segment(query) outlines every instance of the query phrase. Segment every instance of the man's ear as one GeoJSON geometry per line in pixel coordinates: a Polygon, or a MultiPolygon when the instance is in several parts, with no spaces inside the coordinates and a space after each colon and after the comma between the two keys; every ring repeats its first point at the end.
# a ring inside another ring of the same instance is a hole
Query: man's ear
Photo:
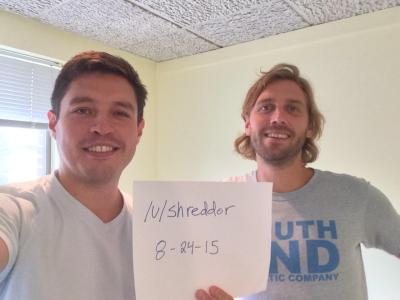
{"type": "Polygon", "coordinates": [[[312,124],[309,124],[308,128],[306,132],[306,138],[312,138],[314,134],[314,130],[312,124]]]}
{"type": "Polygon", "coordinates": [[[245,134],[246,136],[250,136],[251,134],[251,127],[250,123],[249,116],[245,116],[244,118],[243,116],[245,128],[245,134]]]}
{"type": "Polygon", "coordinates": [[[51,135],[55,140],[56,138],[56,126],[58,119],[57,121],[57,117],[54,112],[55,111],[49,110],[47,114],[48,120],[48,126],[50,130],[51,135]]]}
{"type": "Polygon", "coordinates": [[[143,119],[138,123],[137,128],[137,135],[138,139],[137,140],[137,144],[138,144],[143,133],[143,131],[145,123],[144,119],[143,119]]]}

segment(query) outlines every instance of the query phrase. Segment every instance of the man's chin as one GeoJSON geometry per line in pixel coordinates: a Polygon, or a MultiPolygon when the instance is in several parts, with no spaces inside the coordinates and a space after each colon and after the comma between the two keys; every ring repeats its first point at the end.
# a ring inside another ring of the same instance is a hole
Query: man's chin
{"type": "Polygon", "coordinates": [[[304,145],[304,142],[300,142],[293,145],[288,145],[280,143],[267,143],[260,145],[256,145],[252,144],[258,156],[266,163],[270,165],[279,166],[285,166],[289,165],[299,157],[301,158],[302,146],[300,145],[304,145]]]}
{"type": "Polygon", "coordinates": [[[267,151],[269,152],[258,153],[258,156],[266,163],[270,165],[277,166],[285,166],[290,164],[295,160],[298,155],[298,153],[291,153],[288,151],[275,151],[277,152],[271,151],[267,151]]]}
{"type": "Polygon", "coordinates": [[[284,157],[267,157],[263,156],[262,159],[266,164],[276,166],[282,166],[287,165],[290,160],[288,158],[284,157]]]}
{"type": "Polygon", "coordinates": [[[100,185],[109,184],[112,182],[118,182],[121,172],[117,172],[115,169],[107,168],[103,168],[99,169],[96,169],[86,170],[83,175],[81,180],[88,184],[95,185],[100,185]]]}

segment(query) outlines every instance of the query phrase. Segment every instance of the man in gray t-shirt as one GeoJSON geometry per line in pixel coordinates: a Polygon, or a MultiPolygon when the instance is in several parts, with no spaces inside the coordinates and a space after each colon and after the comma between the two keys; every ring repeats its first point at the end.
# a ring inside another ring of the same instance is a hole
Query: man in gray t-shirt
{"type": "MultiPolygon", "coordinates": [[[[357,300],[368,299],[360,245],[382,249],[389,253],[399,257],[400,253],[400,217],[388,200],[381,192],[364,180],[351,176],[308,168],[306,165],[316,160],[318,151],[315,141],[321,136],[324,119],[316,105],[310,85],[304,78],[300,77],[298,68],[292,65],[280,64],[263,74],[248,92],[241,112],[245,123],[245,132],[235,140],[235,149],[245,158],[255,160],[257,164],[257,170],[248,175],[231,177],[229,181],[264,181],[273,182],[271,261],[267,289],[263,293],[246,297],[246,300],[274,300],[347,299],[357,300]]],[[[202,300],[212,299],[205,291],[201,291],[202,300]]]]}

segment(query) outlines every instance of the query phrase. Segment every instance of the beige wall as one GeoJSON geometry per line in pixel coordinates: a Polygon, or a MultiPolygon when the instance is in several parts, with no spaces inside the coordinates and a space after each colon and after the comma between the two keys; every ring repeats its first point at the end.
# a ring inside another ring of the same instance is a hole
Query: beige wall
{"type": "Polygon", "coordinates": [[[138,72],[149,93],[148,101],[145,110],[145,118],[146,124],[143,138],[138,148],[137,153],[133,161],[124,172],[120,184],[121,188],[127,192],[131,193],[132,179],[154,179],[156,175],[155,155],[156,135],[155,104],[156,104],[155,93],[156,85],[155,78],[156,64],[151,61],[114,48],[112,48],[98,42],[70,33],[65,32],[30,19],[7,13],[0,11],[0,46],[13,48],[60,61],[66,61],[77,53],[86,50],[95,50],[106,51],[123,57],[131,63],[138,72]]]}
{"type": "MultiPolygon", "coordinates": [[[[0,12],[0,44],[65,61],[78,51],[89,49],[105,50],[123,56],[135,66],[149,90],[150,96],[145,115],[147,123],[144,137],[134,161],[124,174],[121,185],[129,193],[132,179],[176,179],[217,180],[232,174],[241,174],[256,167],[253,162],[243,160],[233,152],[232,141],[243,129],[240,113],[241,104],[248,87],[255,80],[260,70],[266,70],[278,62],[294,63],[313,84],[320,107],[328,120],[321,144],[322,153],[315,167],[353,174],[368,179],[385,192],[400,212],[399,166],[400,138],[397,119],[400,108],[399,94],[400,76],[400,7],[380,12],[313,27],[203,54],[158,64],[72,34],[66,33],[31,20],[0,12]]],[[[397,283],[400,272],[400,261],[374,250],[369,250],[365,253],[370,295],[371,300],[397,300],[400,289],[397,283]]]]}
{"type": "MultiPolygon", "coordinates": [[[[195,56],[157,64],[157,119],[160,125],[157,129],[157,165],[158,179],[180,179],[217,180],[229,175],[243,173],[255,168],[255,163],[244,160],[234,153],[232,143],[235,137],[244,130],[240,115],[240,109],[245,93],[261,69],[266,70],[278,62],[295,63],[315,87],[317,101],[328,122],[321,142],[322,153],[314,167],[348,173],[365,178],[384,191],[400,212],[400,177],[399,173],[400,159],[400,137],[398,119],[400,108],[400,7],[392,9],[296,31],[249,43],[195,56]]],[[[400,272],[400,261],[377,250],[367,250],[365,254],[370,296],[371,300],[388,299],[398,299],[400,290],[398,283],[400,272]]]]}

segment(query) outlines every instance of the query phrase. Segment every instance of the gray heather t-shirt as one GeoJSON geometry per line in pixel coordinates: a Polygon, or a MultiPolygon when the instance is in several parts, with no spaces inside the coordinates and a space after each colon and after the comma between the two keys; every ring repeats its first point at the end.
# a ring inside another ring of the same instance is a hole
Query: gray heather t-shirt
{"type": "MultiPolygon", "coordinates": [[[[285,193],[273,193],[272,216],[272,231],[271,260],[268,286],[265,292],[244,298],[248,300],[283,300],[287,299],[306,300],[314,299],[333,300],[343,299],[360,300],[367,299],[367,292],[360,246],[361,243],[368,247],[380,248],[391,254],[400,255],[400,217],[388,200],[381,192],[366,181],[352,176],[332,173],[325,171],[315,170],[313,177],[305,186],[293,192],[285,193]]],[[[256,181],[255,171],[249,175],[229,178],[230,181],[256,181]]]]}

